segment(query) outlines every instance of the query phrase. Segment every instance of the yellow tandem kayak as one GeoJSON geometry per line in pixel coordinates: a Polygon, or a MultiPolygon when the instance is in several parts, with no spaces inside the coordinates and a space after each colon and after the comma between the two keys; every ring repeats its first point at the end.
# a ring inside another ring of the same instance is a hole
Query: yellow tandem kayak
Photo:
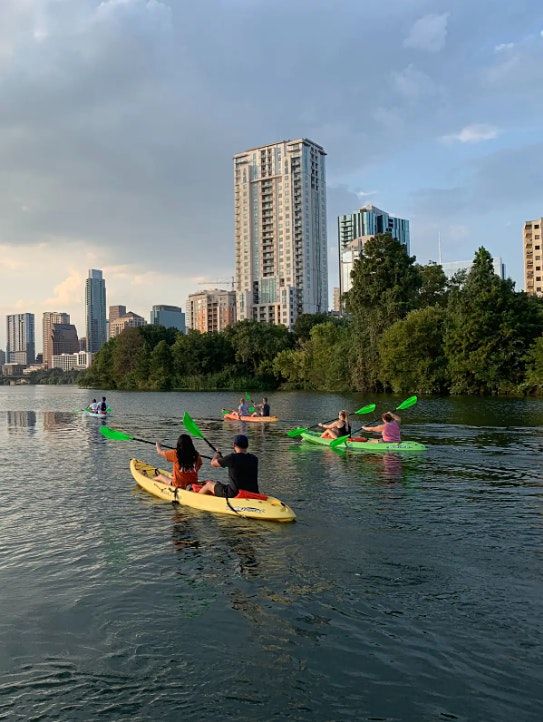
{"type": "MultiPolygon", "coordinates": [[[[227,499],[193,492],[171,486],[154,480],[155,468],[143,461],[131,458],[130,469],[132,475],[139,487],[156,497],[165,501],[174,502],[197,509],[214,513],[228,514],[234,516],[280,522],[290,522],[295,520],[296,516],[292,509],[278,499],[271,496],[262,499],[236,497],[227,499]]],[[[160,469],[160,473],[172,478],[170,472],[160,469]]]]}

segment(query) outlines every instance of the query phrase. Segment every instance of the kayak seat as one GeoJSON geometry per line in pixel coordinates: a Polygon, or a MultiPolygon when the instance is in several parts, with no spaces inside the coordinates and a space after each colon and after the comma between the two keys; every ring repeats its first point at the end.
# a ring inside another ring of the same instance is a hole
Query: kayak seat
{"type": "MultiPolygon", "coordinates": [[[[264,494],[250,492],[245,490],[240,490],[236,497],[230,497],[233,498],[258,499],[263,500],[267,500],[268,496],[264,494]]],[[[201,488],[202,488],[202,484],[192,483],[191,488],[192,486],[192,491],[198,493],[201,488]]]]}
{"type": "Polygon", "coordinates": [[[347,441],[354,442],[366,442],[369,440],[365,437],[352,437],[347,441]]]}

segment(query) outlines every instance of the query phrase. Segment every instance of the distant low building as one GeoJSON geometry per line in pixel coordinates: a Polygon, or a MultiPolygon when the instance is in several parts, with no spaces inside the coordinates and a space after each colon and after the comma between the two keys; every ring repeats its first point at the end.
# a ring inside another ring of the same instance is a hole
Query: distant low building
{"type": "Polygon", "coordinates": [[[145,326],[146,322],[144,318],[130,311],[124,315],[117,318],[110,322],[109,327],[109,337],[114,338],[123,332],[127,328],[133,328],[145,326]]]}
{"type": "Polygon", "coordinates": [[[341,297],[340,288],[338,287],[334,287],[333,290],[333,299],[332,310],[338,314],[341,310],[341,300],[340,302],[341,297]]]}
{"type": "Polygon", "coordinates": [[[186,333],[185,315],[180,307],[168,305],[153,305],[150,315],[150,323],[154,325],[160,325],[166,328],[174,328],[178,330],[182,333],[186,333]]]}
{"type": "Polygon", "coordinates": [[[2,368],[2,372],[3,376],[22,376],[25,365],[10,362],[3,365],[2,368]]]}
{"type": "Polygon", "coordinates": [[[4,351],[0,349],[0,367],[4,365],[6,362],[6,355],[4,351]]]}
{"type": "MultiPolygon", "coordinates": [[[[451,279],[454,275],[460,271],[464,271],[468,274],[473,265],[473,260],[469,261],[456,261],[440,263],[447,278],[451,279]]],[[[501,257],[495,256],[493,260],[494,273],[503,279],[506,277],[506,269],[501,257]]]]}
{"type": "Polygon", "coordinates": [[[81,370],[87,368],[92,364],[93,354],[86,352],[81,351],[71,354],[61,354],[53,355],[52,360],[52,368],[59,368],[65,371],[74,370],[72,369],[81,370]]]}
{"type": "Polygon", "coordinates": [[[42,371],[47,369],[47,365],[44,363],[35,363],[23,369],[23,375],[25,376],[38,371],[42,371]]]}

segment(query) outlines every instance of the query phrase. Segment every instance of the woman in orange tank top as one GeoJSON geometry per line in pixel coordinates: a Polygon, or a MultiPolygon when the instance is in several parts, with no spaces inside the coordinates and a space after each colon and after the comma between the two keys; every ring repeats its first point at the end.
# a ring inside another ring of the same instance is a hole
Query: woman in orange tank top
{"type": "Polygon", "coordinates": [[[187,434],[181,434],[178,439],[176,449],[165,449],[156,441],[156,449],[158,454],[173,464],[172,474],[173,479],[157,472],[155,480],[184,489],[190,484],[198,482],[198,472],[202,465],[202,458],[196,450],[193,444],[192,438],[187,434]]]}

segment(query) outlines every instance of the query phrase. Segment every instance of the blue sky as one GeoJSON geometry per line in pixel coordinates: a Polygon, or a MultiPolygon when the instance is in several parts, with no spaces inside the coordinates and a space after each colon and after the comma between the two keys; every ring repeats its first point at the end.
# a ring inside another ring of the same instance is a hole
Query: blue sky
{"type": "Polygon", "coordinates": [[[233,271],[232,155],[246,148],[284,138],[309,137],[327,150],[330,285],[337,283],[336,216],[370,202],[412,221],[412,251],[421,262],[437,258],[437,236],[441,235],[444,260],[468,259],[481,243],[503,258],[513,279],[522,287],[522,221],[543,215],[543,3],[529,0],[506,3],[493,0],[327,0],[102,0],[2,0],[0,7],[0,279],[0,347],[5,347],[3,314],[18,311],[68,310],[83,334],[83,280],[89,267],[105,269],[109,304],[123,304],[147,317],[152,303],[185,304],[186,294],[200,288],[199,281],[229,278],[233,271]]]}

